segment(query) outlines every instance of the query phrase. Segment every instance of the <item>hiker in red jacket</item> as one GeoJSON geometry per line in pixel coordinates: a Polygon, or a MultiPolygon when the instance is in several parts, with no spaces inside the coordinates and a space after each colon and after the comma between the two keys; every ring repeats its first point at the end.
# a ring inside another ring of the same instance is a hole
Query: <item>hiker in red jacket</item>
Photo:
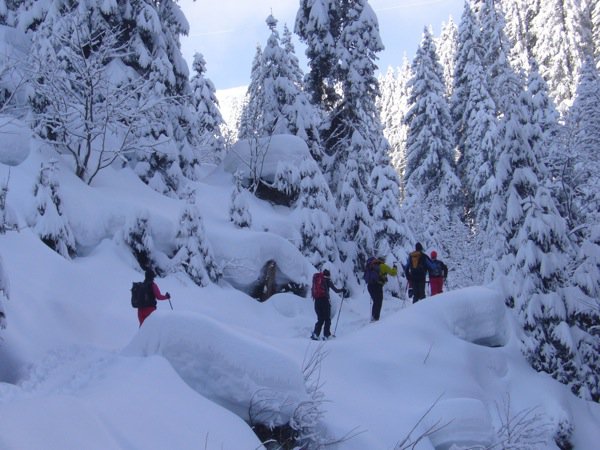
{"type": "Polygon", "coordinates": [[[311,336],[311,340],[319,340],[322,327],[324,326],[324,335],[323,339],[326,340],[334,336],[330,332],[331,322],[331,307],[329,289],[333,290],[337,293],[343,292],[343,290],[336,287],[330,279],[330,271],[326,269],[323,272],[317,273],[313,276],[313,282],[312,293],[315,311],[317,315],[317,322],[315,323],[314,330],[311,336]]]}
{"type": "Polygon", "coordinates": [[[444,262],[437,259],[437,253],[435,250],[431,252],[431,267],[429,270],[429,277],[431,294],[432,296],[443,292],[443,286],[444,282],[447,277],[448,273],[448,269],[444,262]]]}
{"type": "Polygon", "coordinates": [[[145,277],[144,282],[145,285],[151,285],[151,289],[153,293],[154,297],[153,305],[138,308],[138,318],[140,328],[144,321],[152,312],[156,310],[156,300],[167,300],[171,298],[169,292],[163,295],[160,290],[158,286],[154,281],[156,275],[151,269],[147,269],[145,273],[145,277]]]}

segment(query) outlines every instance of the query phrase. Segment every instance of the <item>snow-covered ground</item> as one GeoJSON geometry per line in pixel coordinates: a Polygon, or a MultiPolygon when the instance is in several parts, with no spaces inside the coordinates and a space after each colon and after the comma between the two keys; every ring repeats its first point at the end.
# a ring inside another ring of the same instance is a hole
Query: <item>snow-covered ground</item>
{"type": "MultiPolygon", "coordinates": [[[[520,354],[517,331],[498,293],[490,287],[465,287],[411,305],[399,299],[385,298],[381,322],[369,324],[370,302],[365,287],[356,285],[352,297],[343,301],[333,294],[333,310],[340,313],[336,339],[320,343],[308,339],[316,318],[311,299],[280,293],[261,304],[226,282],[200,289],[180,272],[156,280],[162,291],[170,291],[172,307],[164,301],[139,329],[136,312],[130,305],[130,285],[144,276],[121,240],[119,230],[138,211],[148,211],[155,243],[165,246],[173,238],[183,202],[158,195],[145,186],[129,170],[104,170],[91,188],[82,184],[61,165],[59,178],[68,219],[80,243],[81,256],[69,261],[47,248],[28,225],[33,208],[33,185],[40,166],[40,153],[34,150],[24,163],[10,169],[8,205],[21,230],[0,235],[2,266],[10,284],[10,300],[5,303],[8,327],[0,333],[0,450],[128,449],[261,449],[261,443],[246,422],[250,415],[275,425],[285,423],[311,400],[323,412],[316,429],[325,441],[342,440],[329,448],[349,450],[391,450],[423,437],[414,449],[488,448],[508,437],[501,427],[509,419],[522,445],[504,448],[557,449],[551,438],[565,422],[572,424],[574,449],[591,450],[600,442],[600,406],[574,397],[566,388],[546,375],[534,372],[520,354]],[[320,359],[317,393],[312,388],[315,378],[306,380],[308,360],[320,359]]],[[[252,230],[239,231],[228,221],[227,210],[232,186],[231,175],[215,166],[197,186],[197,200],[215,256],[231,280],[238,274],[242,285],[257,275],[266,260],[276,259],[292,280],[308,283],[312,269],[285,236],[295,225],[286,210],[254,199],[250,206],[254,218],[252,230]]],[[[0,166],[0,182],[8,179],[8,166],[0,166]]]]}

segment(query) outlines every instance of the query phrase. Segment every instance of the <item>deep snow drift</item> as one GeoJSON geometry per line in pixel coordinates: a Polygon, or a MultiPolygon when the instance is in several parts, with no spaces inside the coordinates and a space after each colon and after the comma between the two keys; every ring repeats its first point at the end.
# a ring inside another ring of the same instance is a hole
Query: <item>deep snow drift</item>
{"type": "MultiPolygon", "coordinates": [[[[84,448],[89,449],[261,449],[261,444],[246,422],[250,415],[276,425],[295,417],[302,406],[313,401],[321,414],[313,428],[324,442],[343,440],[330,448],[354,450],[392,450],[405,439],[424,437],[415,449],[485,448],[509,438],[501,429],[505,420],[523,417],[529,431],[518,436],[523,448],[556,449],[551,437],[567,424],[572,424],[575,449],[592,449],[600,439],[600,406],[580,400],[547,375],[533,372],[519,351],[517,332],[499,294],[490,287],[470,287],[450,292],[410,305],[401,299],[385,298],[381,322],[369,323],[370,300],[364,286],[356,285],[352,297],[343,301],[333,294],[333,312],[340,313],[336,339],[320,344],[307,339],[316,320],[311,299],[280,293],[261,304],[225,282],[199,289],[183,272],[156,279],[160,289],[171,293],[173,309],[164,301],[140,330],[128,297],[131,282],[142,279],[141,270],[121,240],[120,229],[137,212],[147,210],[156,246],[167,249],[176,232],[178,215],[185,202],[160,196],[141,183],[131,171],[106,169],[90,187],[83,185],[62,165],[59,176],[67,218],[78,240],[80,256],[70,261],[47,248],[34,233],[30,221],[34,205],[32,188],[43,159],[37,149],[20,166],[11,168],[7,205],[19,228],[0,236],[0,252],[4,271],[10,283],[10,300],[4,303],[8,325],[0,343],[0,448],[11,450],[84,448]],[[315,357],[322,362],[312,377],[306,366],[315,357]],[[315,374],[320,382],[319,397],[312,388],[315,374]]],[[[313,269],[287,239],[296,226],[287,209],[253,199],[250,206],[254,219],[252,229],[240,231],[228,221],[227,208],[233,184],[230,174],[214,166],[195,187],[210,245],[228,277],[244,284],[256,277],[265,261],[276,258],[290,278],[308,284],[313,269]]],[[[0,165],[0,180],[8,180],[8,168],[0,165]]]]}

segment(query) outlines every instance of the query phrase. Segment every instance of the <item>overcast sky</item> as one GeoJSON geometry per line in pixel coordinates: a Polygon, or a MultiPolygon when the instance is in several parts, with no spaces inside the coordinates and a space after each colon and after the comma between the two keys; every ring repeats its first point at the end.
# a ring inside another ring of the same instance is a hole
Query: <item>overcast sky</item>
{"type": "MultiPolygon", "coordinates": [[[[252,60],[255,54],[257,45],[264,47],[270,32],[265,22],[268,15],[272,13],[279,23],[280,36],[286,23],[292,32],[300,0],[179,0],[190,25],[190,35],[182,37],[182,50],[190,68],[193,54],[197,52],[204,54],[207,65],[207,75],[219,90],[248,84],[252,60]]],[[[380,53],[378,63],[380,70],[385,71],[388,66],[396,67],[401,65],[405,53],[411,60],[419,43],[424,26],[432,25],[435,35],[439,34],[442,22],[447,22],[450,15],[458,24],[463,8],[464,0],[371,0],[370,4],[376,12],[379,22],[381,36],[386,49],[380,53]]],[[[296,40],[296,55],[304,62],[304,46],[296,40]]]]}

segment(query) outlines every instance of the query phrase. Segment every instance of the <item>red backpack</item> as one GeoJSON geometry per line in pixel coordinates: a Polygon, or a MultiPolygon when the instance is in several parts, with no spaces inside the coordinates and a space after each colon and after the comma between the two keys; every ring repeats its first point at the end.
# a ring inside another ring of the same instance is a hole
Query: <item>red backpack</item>
{"type": "Polygon", "coordinates": [[[326,298],[327,296],[328,285],[327,280],[323,272],[318,272],[313,275],[311,293],[313,299],[319,299],[326,298]]]}

